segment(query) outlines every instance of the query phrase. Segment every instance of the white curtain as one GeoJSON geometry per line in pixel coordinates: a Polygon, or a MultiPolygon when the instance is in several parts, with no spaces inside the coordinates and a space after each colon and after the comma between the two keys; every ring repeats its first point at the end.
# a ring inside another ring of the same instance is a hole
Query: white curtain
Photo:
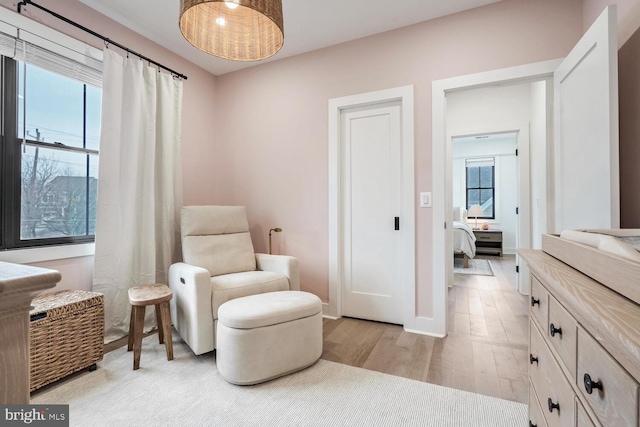
{"type": "MultiPolygon", "coordinates": [[[[182,81],[148,66],[138,58],[125,58],[108,49],[104,50],[102,106],[94,277],[93,290],[105,294],[105,343],[128,335],[130,307],[128,300],[128,288],[142,284],[167,283],[168,267],[179,258],[179,212],[182,205],[181,140],[182,81]]],[[[147,330],[156,322],[153,310],[148,309],[146,322],[147,330]]]]}

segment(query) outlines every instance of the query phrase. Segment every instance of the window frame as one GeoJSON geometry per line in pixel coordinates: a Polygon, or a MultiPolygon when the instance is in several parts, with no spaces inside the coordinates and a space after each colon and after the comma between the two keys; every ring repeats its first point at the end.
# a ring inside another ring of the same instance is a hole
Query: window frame
{"type": "Polygon", "coordinates": [[[492,187],[482,187],[481,183],[480,174],[480,167],[490,167],[488,166],[468,166],[468,160],[470,159],[465,159],[465,204],[467,209],[470,209],[469,202],[469,190],[479,190],[481,195],[482,190],[491,190],[493,202],[492,207],[493,215],[489,216],[485,215],[477,217],[477,219],[495,220],[496,218],[496,161],[495,157],[492,157],[493,165],[491,166],[492,178],[492,187]],[[478,187],[469,187],[469,167],[478,167],[479,171],[478,172],[478,187]]]}
{"type": "MultiPolygon", "coordinates": [[[[18,137],[18,78],[20,62],[3,56],[1,65],[2,79],[2,107],[0,111],[2,122],[0,137],[0,198],[1,202],[0,211],[0,249],[19,249],[76,244],[95,243],[95,234],[87,234],[79,236],[66,236],[26,239],[21,239],[21,216],[22,202],[21,198],[22,174],[22,157],[21,152],[23,144],[32,147],[84,153],[87,157],[99,155],[98,151],[89,149],[39,141],[28,138],[23,139],[18,137]]],[[[83,119],[84,137],[83,145],[86,146],[86,83],[80,82],[83,86],[83,119]]],[[[87,187],[89,193],[89,162],[87,158],[86,169],[87,187]]],[[[87,195],[86,204],[90,203],[87,195]]],[[[87,228],[89,219],[87,215],[87,228]]]]}

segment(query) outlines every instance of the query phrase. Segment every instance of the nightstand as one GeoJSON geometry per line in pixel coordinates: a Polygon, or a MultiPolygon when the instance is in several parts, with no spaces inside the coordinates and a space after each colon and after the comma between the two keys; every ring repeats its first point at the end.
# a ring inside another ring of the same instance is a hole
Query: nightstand
{"type": "Polygon", "coordinates": [[[495,255],[502,256],[503,252],[502,243],[503,242],[502,231],[497,229],[483,230],[473,230],[476,240],[476,254],[495,255]]]}

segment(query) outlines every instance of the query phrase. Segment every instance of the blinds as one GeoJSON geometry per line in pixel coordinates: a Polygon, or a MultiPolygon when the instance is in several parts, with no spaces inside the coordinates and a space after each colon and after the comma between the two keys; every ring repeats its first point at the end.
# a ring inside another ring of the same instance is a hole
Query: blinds
{"type": "Polygon", "coordinates": [[[1,55],[13,58],[15,53],[15,38],[7,34],[0,32],[0,55],[1,55]]]}
{"type": "Polygon", "coordinates": [[[466,167],[477,167],[494,166],[495,164],[495,158],[477,158],[475,159],[466,159],[466,167]]]}
{"type": "Polygon", "coordinates": [[[15,36],[6,32],[7,24],[0,26],[0,54],[50,71],[96,87],[102,87],[102,61],[85,54],[51,41],[29,32],[18,29],[14,32],[15,36]]]}

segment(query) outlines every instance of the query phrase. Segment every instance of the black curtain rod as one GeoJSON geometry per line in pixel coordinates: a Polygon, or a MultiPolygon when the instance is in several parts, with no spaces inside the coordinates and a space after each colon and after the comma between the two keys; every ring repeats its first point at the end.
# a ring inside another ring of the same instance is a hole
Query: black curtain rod
{"type": "Polygon", "coordinates": [[[48,13],[57,18],[92,35],[103,40],[108,44],[112,44],[148,62],[168,71],[175,76],[187,80],[187,76],[177,72],[132,50],[97,33],[73,21],[39,5],[30,0],[24,0],[18,3],[17,8],[18,13],[21,13],[23,6],[31,5],[43,11],[48,13]]]}

